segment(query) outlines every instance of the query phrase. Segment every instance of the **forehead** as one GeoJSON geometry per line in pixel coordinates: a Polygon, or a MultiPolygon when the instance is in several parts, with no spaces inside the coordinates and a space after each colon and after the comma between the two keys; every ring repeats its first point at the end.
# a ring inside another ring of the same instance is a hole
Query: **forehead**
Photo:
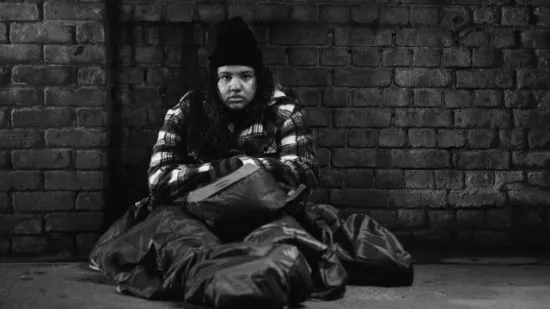
{"type": "Polygon", "coordinates": [[[245,73],[254,72],[253,68],[248,66],[238,65],[228,65],[226,66],[222,66],[217,69],[217,73],[220,74],[240,74],[245,73]]]}

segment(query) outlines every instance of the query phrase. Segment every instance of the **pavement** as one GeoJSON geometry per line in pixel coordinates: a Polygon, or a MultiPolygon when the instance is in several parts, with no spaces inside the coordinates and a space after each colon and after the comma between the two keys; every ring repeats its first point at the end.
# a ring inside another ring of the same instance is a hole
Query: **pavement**
{"type": "MultiPolygon", "coordinates": [[[[436,264],[417,264],[415,270],[415,283],[410,287],[386,288],[349,286],[344,298],[331,302],[310,301],[303,304],[302,309],[350,309],[369,308],[386,309],[393,308],[422,309],[439,308],[443,309],[490,308],[506,309],[517,308],[527,309],[550,308],[550,260],[537,258],[517,257],[462,257],[445,259],[436,264]]],[[[144,300],[132,296],[117,294],[115,285],[101,274],[88,268],[85,262],[2,262],[0,266],[0,309],[63,309],[68,308],[89,309],[102,308],[119,309],[172,308],[195,309],[200,307],[173,302],[144,300]]]]}

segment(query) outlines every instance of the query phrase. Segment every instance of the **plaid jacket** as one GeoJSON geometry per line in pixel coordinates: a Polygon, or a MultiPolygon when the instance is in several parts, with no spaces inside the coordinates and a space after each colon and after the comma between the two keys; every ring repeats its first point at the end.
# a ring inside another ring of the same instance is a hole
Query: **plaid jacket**
{"type": "MultiPolygon", "coordinates": [[[[319,171],[313,140],[303,121],[304,111],[296,101],[286,96],[271,99],[268,106],[275,108],[277,120],[276,134],[267,132],[266,128],[268,124],[258,121],[237,133],[239,146],[250,140],[261,140],[263,154],[252,159],[273,174],[283,187],[292,188],[300,184],[304,184],[310,188],[317,184],[319,171]]],[[[189,92],[175,106],[168,110],[154,146],[148,171],[148,182],[151,195],[157,200],[170,201],[182,196],[201,185],[215,180],[210,172],[213,167],[212,162],[205,162],[199,158],[194,150],[190,150],[185,145],[182,134],[189,112],[189,92]]]]}

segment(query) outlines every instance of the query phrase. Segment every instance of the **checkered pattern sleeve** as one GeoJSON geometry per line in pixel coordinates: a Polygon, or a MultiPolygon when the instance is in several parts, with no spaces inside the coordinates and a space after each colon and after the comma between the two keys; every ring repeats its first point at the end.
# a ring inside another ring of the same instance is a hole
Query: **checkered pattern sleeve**
{"type": "Polygon", "coordinates": [[[195,188],[200,184],[211,180],[210,170],[212,168],[210,163],[200,164],[191,164],[192,161],[186,153],[182,151],[185,147],[181,146],[185,143],[183,133],[183,125],[189,109],[189,101],[186,94],[179,103],[167,111],[163,124],[158,134],[157,140],[153,147],[148,172],[148,183],[151,195],[157,200],[162,201],[171,201],[179,197],[195,188]]]}
{"type": "Polygon", "coordinates": [[[310,188],[315,187],[318,183],[319,172],[317,159],[316,159],[314,142],[304,123],[305,110],[298,105],[293,103],[286,103],[278,106],[278,113],[282,120],[282,124],[279,130],[280,133],[278,142],[280,149],[280,154],[278,158],[268,157],[263,157],[257,158],[266,169],[292,187],[295,187],[300,184],[304,184],[310,188]]]}

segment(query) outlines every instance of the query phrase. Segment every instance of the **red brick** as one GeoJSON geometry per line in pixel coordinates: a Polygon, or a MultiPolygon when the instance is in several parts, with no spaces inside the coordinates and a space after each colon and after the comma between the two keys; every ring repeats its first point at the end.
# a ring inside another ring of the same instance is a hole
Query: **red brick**
{"type": "Polygon", "coordinates": [[[550,9],[547,7],[535,7],[534,10],[533,14],[537,22],[537,26],[541,28],[549,28],[550,24],[550,9]]]}
{"type": "Polygon", "coordinates": [[[446,206],[446,190],[435,190],[413,189],[404,189],[402,190],[391,190],[388,192],[389,202],[389,207],[402,208],[440,208],[446,206]]]}
{"type": "Polygon", "coordinates": [[[389,86],[391,82],[391,69],[366,69],[360,68],[362,69],[351,68],[353,69],[334,69],[334,85],[339,86],[364,87],[382,87],[389,86]]]}
{"type": "Polygon", "coordinates": [[[443,148],[459,148],[464,146],[465,144],[465,138],[464,133],[458,130],[439,130],[438,133],[438,147],[443,148]]]}
{"type": "Polygon", "coordinates": [[[464,186],[464,172],[456,170],[435,170],[434,172],[435,182],[436,188],[441,189],[462,189],[464,186]]]}
{"type": "Polygon", "coordinates": [[[145,87],[134,88],[134,92],[136,99],[131,103],[137,107],[146,107],[150,108],[157,107],[162,107],[162,104],[159,92],[157,88],[145,87]]]}
{"type": "Polygon", "coordinates": [[[475,49],[472,52],[472,66],[475,67],[490,67],[494,65],[495,65],[497,57],[497,52],[494,50],[490,48],[483,48],[475,49]]]}
{"type": "Polygon", "coordinates": [[[62,149],[42,149],[40,150],[16,150],[12,151],[12,159],[11,161],[14,169],[61,169],[68,168],[71,164],[71,151],[62,149]]]}
{"type": "Polygon", "coordinates": [[[332,153],[332,162],[333,166],[338,167],[374,167],[376,164],[376,151],[367,149],[353,149],[335,148],[332,153]]]}
{"type": "Polygon", "coordinates": [[[393,169],[386,170],[380,169],[376,170],[376,174],[375,187],[383,189],[392,189],[403,188],[404,186],[403,172],[400,170],[391,170],[393,169]]]}
{"type": "Polygon", "coordinates": [[[348,146],[354,148],[371,148],[377,146],[378,136],[378,130],[368,129],[349,129],[348,136],[348,146]]]}
{"type": "Polygon", "coordinates": [[[263,57],[264,63],[268,65],[283,65],[287,64],[287,60],[286,49],[281,47],[264,47],[263,49],[262,47],[263,57]]]}
{"type": "Polygon", "coordinates": [[[71,46],[55,45],[46,45],[44,48],[44,58],[46,63],[73,64],[85,64],[106,63],[106,52],[104,46],[80,45],[71,46]]]}
{"type": "Polygon", "coordinates": [[[372,188],[374,184],[374,174],[372,169],[344,169],[344,186],[347,188],[372,188]]]}
{"type": "Polygon", "coordinates": [[[502,51],[503,52],[504,62],[507,67],[514,69],[518,69],[531,67],[536,61],[535,55],[533,51],[528,49],[517,49],[515,50],[507,49],[502,51]]]}
{"type": "Polygon", "coordinates": [[[414,100],[412,105],[416,107],[438,107],[442,105],[442,95],[440,90],[436,89],[415,89],[413,93],[413,98],[414,100]]]}
{"type": "Polygon", "coordinates": [[[387,49],[383,50],[383,66],[409,66],[411,62],[411,56],[412,52],[407,49],[400,48],[398,49],[387,49]]]}
{"type": "Polygon", "coordinates": [[[265,22],[283,22],[288,21],[290,13],[289,6],[282,4],[269,4],[265,5],[260,5],[258,8],[258,20],[265,22]]]}
{"type": "Polygon", "coordinates": [[[349,89],[343,88],[327,88],[323,94],[323,101],[322,105],[328,107],[347,107],[350,105],[351,95],[349,89]]]}
{"type": "Polygon", "coordinates": [[[457,219],[457,223],[459,227],[466,228],[480,228],[485,226],[485,210],[458,210],[456,215],[457,219]]]}
{"type": "Polygon", "coordinates": [[[478,170],[496,169],[501,170],[510,168],[510,159],[509,152],[504,150],[480,150],[478,151],[460,151],[456,153],[453,158],[453,165],[458,168],[463,169],[480,169],[478,170]]]}
{"type": "Polygon", "coordinates": [[[443,7],[442,10],[441,26],[444,28],[454,30],[460,29],[469,24],[472,19],[470,10],[466,7],[443,7]]]}
{"type": "Polygon", "coordinates": [[[477,189],[459,190],[450,190],[448,199],[449,201],[449,205],[453,207],[477,207],[504,206],[506,203],[506,196],[504,192],[499,192],[492,189],[482,188],[475,188],[477,189]]]}
{"type": "Polygon", "coordinates": [[[433,171],[429,170],[406,170],[404,175],[405,183],[405,188],[423,189],[434,188],[434,178],[433,171]]]}
{"type": "Polygon", "coordinates": [[[382,7],[380,15],[380,23],[384,24],[395,25],[405,25],[409,23],[409,8],[404,6],[400,7],[394,6],[396,7],[382,7]]]}
{"type": "Polygon", "coordinates": [[[372,24],[377,22],[380,18],[380,7],[375,5],[363,5],[356,7],[351,7],[351,20],[356,23],[363,24],[372,24]]]}
{"type": "Polygon", "coordinates": [[[231,3],[233,4],[228,5],[228,18],[232,18],[238,16],[242,18],[247,22],[252,23],[252,22],[256,22],[258,18],[258,10],[257,5],[245,4],[235,4],[231,3]]]}
{"type": "Polygon", "coordinates": [[[412,7],[410,13],[410,21],[412,26],[417,27],[427,25],[434,25],[438,24],[438,9],[435,7],[422,7],[412,7]]]}
{"type": "Polygon", "coordinates": [[[500,48],[513,47],[516,45],[516,41],[515,34],[512,30],[504,29],[495,29],[491,34],[491,46],[495,48],[500,48]]]}
{"type": "Polygon", "coordinates": [[[546,30],[528,30],[530,31],[525,31],[521,33],[521,41],[524,48],[550,48],[550,31],[546,30]]]}
{"type": "Polygon", "coordinates": [[[8,45],[0,44],[0,63],[6,64],[21,63],[27,63],[30,61],[39,62],[42,58],[41,52],[41,48],[39,45],[29,44],[14,44],[8,45]]]}
{"type": "Polygon", "coordinates": [[[523,171],[495,171],[495,190],[504,190],[513,189],[517,187],[517,185],[523,185],[525,177],[524,176],[523,171]]]}
{"type": "Polygon", "coordinates": [[[319,183],[321,187],[326,188],[341,188],[343,185],[343,172],[340,170],[332,170],[328,168],[323,168],[320,172],[320,176],[319,183]]]}
{"type": "MultiPolygon", "coordinates": [[[[458,88],[506,88],[512,86],[513,82],[513,76],[511,70],[480,70],[456,71],[456,84],[458,88]]],[[[517,79],[520,79],[519,75],[517,79]]]]}
{"type": "Polygon", "coordinates": [[[271,45],[324,45],[328,42],[329,34],[327,25],[298,25],[290,23],[276,24],[271,30],[271,45]]]}
{"type": "Polygon", "coordinates": [[[39,19],[39,12],[36,4],[32,3],[0,3],[0,21],[35,21],[39,19]]]}
{"type": "Polygon", "coordinates": [[[162,7],[159,5],[152,5],[144,4],[142,5],[136,5],[134,9],[134,19],[137,21],[160,21],[161,19],[161,11],[162,7]]]}
{"type": "Polygon", "coordinates": [[[330,75],[328,69],[320,68],[282,68],[276,70],[276,75],[280,80],[284,81],[286,85],[293,86],[325,86],[329,84],[330,75]]]}
{"type": "Polygon", "coordinates": [[[105,42],[105,31],[103,25],[99,23],[86,23],[82,24],[76,26],[76,38],[78,43],[101,43],[105,42]]]}
{"type": "MultiPolygon", "coordinates": [[[[10,166],[9,153],[8,151],[0,151],[0,169],[4,169],[8,170],[10,166]]],[[[0,200],[2,200],[2,197],[0,197],[0,200]]]]}
{"type": "Polygon", "coordinates": [[[549,89],[550,79],[550,73],[545,71],[531,70],[517,70],[517,81],[516,83],[519,89],[549,89]]]}
{"type": "MultiPolygon", "coordinates": [[[[330,165],[330,150],[326,148],[318,148],[316,151],[316,153],[320,168],[321,167],[325,167],[330,165]]],[[[328,192],[327,195],[328,197],[328,192]]]]}
{"type": "Polygon", "coordinates": [[[331,189],[330,192],[330,202],[338,206],[345,206],[359,208],[387,208],[387,195],[385,190],[369,189],[331,189]]]}
{"type": "Polygon", "coordinates": [[[2,23],[0,23],[0,42],[4,42],[7,41],[8,36],[7,34],[7,30],[6,26],[2,23]]]}
{"type": "Polygon", "coordinates": [[[496,7],[481,7],[479,8],[474,8],[473,17],[474,23],[478,24],[493,25],[498,24],[499,20],[500,13],[498,8],[496,7]]]}
{"type": "Polygon", "coordinates": [[[329,203],[329,190],[324,188],[317,188],[312,190],[312,193],[309,199],[309,201],[316,203],[329,203]]]}
{"type": "Polygon", "coordinates": [[[532,109],[530,110],[514,110],[513,114],[515,126],[521,128],[530,128],[534,129],[539,128],[544,128],[548,125],[550,117],[550,110],[544,109],[540,109],[536,110],[532,109]]]}
{"type": "Polygon", "coordinates": [[[98,67],[87,67],[83,68],[79,68],[77,75],[77,81],[79,85],[105,85],[106,81],[106,73],[104,68],[98,67]]]}
{"type": "Polygon", "coordinates": [[[550,163],[550,151],[533,151],[531,152],[513,152],[512,159],[514,166],[522,168],[547,168],[550,163]]]}
{"type": "Polygon", "coordinates": [[[413,66],[424,67],[436,67],[440,65],[441,53],[440,49],[430,48],[413,48],[413,66]]]}
{"type": "Polygon", "coordinates": [[[396,126],[405,127],[447,127],[451,126],[452,116],[451,111],[443,109],[433,108],[408,108],[406,109],[399,109],[395,111],[395,118],[394,122],[396,126]]]}
{"type": "Polygon", "coordinates": [[[381,89],[375,88],[358,88],[353,90],[353,101],[352,105],[355,107],[374,106],[379,107],[383,105],[383,97],[381,89]]]}
{"type": "Polygon", "coordinates": [[[98,211],[102,209],[104,205],[104,200],[102,192],[80,192],[76,200],[76,209],[79,210],[98,210],[98,211]]]}
{"type": "Polygon", "coordinates": [[[495,176],[493,171],[465,171],[465,182],[467,188],[491,188],[495,186],[495,176]]]}
{"type": "Polygon", "coordinates": [[[500,141],[499,147],[502,147],[506,149],[511,149],[518,150],[523,149],[527,147],[527,143],[523,129],[516,129],[512,130],[499,130],[499,143],[500,141]]]}
{"type": "Polygon", "coordinates": [[[360,47],[373,46],[391,46],[392,34],[390,29],[375,30],[370,27],[364,27],[357,26],[353,27],[335,27],[334,41],[336,46],[356,46],[360,47]]]}
{"type": "Polygon", "coordinates": [[[396,216],[396,212],[393,210],[384,210],[374,209],[369,212],[370,217],[379,223],[383,226],[389,229],[393,229],[395,226],[396,216]]]}
{"type": "Polygon", "coordinates": [[[161,64],[163,61],[163,51],[161,48],[155,47],[137,47],[135,53],[135,59],[137,63],[150,64],[161,64]]]}
{"type": "Polygon", "coordinates": [[[75,166],[76,170],[95,169],[102,169],[106,167],[107,160],[106,159],[106,152],[101,150],[79,150],[77,152],[75,166]]]}
{"type": "Polygon", "coordinates": [[[293,89],[296,94],[301,105],[309,107],[312,106],[317,106],[321,103],[322,99],[322,90],[318,88],[295,87],[293,89]]]}
{"type": "Polygon", "coordinates": [[[65,190],[69,191],[88,190],[103,190],[104,172],[88,171],[84,172],[62,171],[50,171],[48,172],[44,172],[45,180],[44,189],[49,190],[65,190]]]}
{"type": "Polygon", "coordinates": [[[42,218],[38,216],[17,214],[0,214],[0,235],[13,235],[38,234],[42,232],[42,218]]]}
{"type": "Polygon", "coordinates": [[[64,108],[43,108],[39,109],[27,108],[12,110],[12,123],[13,127],[21,128],[30,127],[61,127],[70,126],[73,122],[73,114],[71,110],[64,108]]]}
{"type": "Polygon", "coordinates": [[[451,210],[431,210],[428,212],[430,229],[446,229],[453,228],[456,223],[456,218],[455,213],[451,210]]]}
{"type": "Polygon", "coordinates": [[[410,105],[411,94],[408,89],[390,88],[386,88],[383,92],[383,105],[386,107],[398,106],[402,107],[405,106],[410,105]]]}
{"type": "Polygon", "coordinates": [[[69,232],[80,231],[97,231],[101,228],[103,217],[100,213],[89,212],[89,213],[80,212],[78,213],[64,213],[48,214],[44,216],[45,224],[45,231],[51,232],[52,231],[64,232],[71,231],[69,232]]]}
{"type": "Polygon", "coordinates": [[[12,73],[12,79],[15,84],[44,85],[57,85],[70,83],[72,78],[71,69],[65,66],[40,66],[20,65],[14,67],[12,73]]]}
{"type": "Polygon", "coordinates": [[[379,141],[378,143],[379,147],[404,147],[406,142],[406,134],[403,129],[395,128],[390,128],[388,129],[381,129],[379,132],[379,141]]]}
{"type": "Polygon", "coordinates": [[[468,130],[468,143],[470,148],[474,149],[479,148],[491,148],[497,146],[497,136],[493,130],[468,130]]]}
{"type": "Polygon", "coordinates": [[[410,46],[433,47],[446,47],[452,45],[452,37],[450,32],[441,30],[427,29],[402,29],[397,32],[396,37],[396,46],[410,46]]]}
{"type": "Polygon", "coordinates": [[[193,21],[194,6],[191,4],[171,4],[163,6],[163,12],[164,20],[171,22],[189,22],[193,21]]]}
{"type": "Polygon", "coordinates": [[[314,5],[292,5],[291,8],[291,20],[299,21],[302,22],[306,22],[317,21],[318,19],[318,6],[314,5]]]}
{"type": "Polygon", "coordinates": [[[470,57],[470,50],[465,48],[445,48],[443,55],[443,62],[445,67],[466,67],[470,66],[471,62],[470,57]]]}
{"type": "Polygon", "coordinates": [[[6,128],[10,126],[10,118],[7,110],[0,109],[0,128],[6,128]]]}
{"type": "Polygon", "coordinates": [[[0,149],[26,148],[30,148],[39,146],[43,145],[43,139],[42,135],[34,130],[24,129],[8,129],[6,130],[0,130],[0,149]]]}
{"type": "Polygon", "coordinates": [[[436,134],[435,129],[408,129],[408,135],[409,145],[412,147],[436,147],[436,134]]]}
{"type": "Polygon", "coordinates": [[[529,146],[532,149],[548,149],[550,145],[550,137],[548,134],[547,129],[539,129],[537,130],[530,130],[528,134],[528,138],[529,146]]]}
{"type": "Polygon", "coordinates": [[[297,65],[302,65],[309,66],[317,64],[318,54],[318,49],[314,47],[292,47],[288,49],[288,54],[289,64],[294,66],[297,65]]]}
{"type": "Polygon", "coordinates": [[[207,24],[212,23],[220,22],[226,18],[226,10],[224,5],[220,4],[197,4],[198,13],[199,19],[207,24]]]}
{"type": "Polygon", "coordinates": [[[412,149],[408,150],[394,149],[390,151],[391,157],[390,166],[396,168],[411,168],[415,169],[422,168],[439,168],[450,167],[450,153],[445,150],[412,149]]]}
{"type": "Polygon", "coordinates": [[[69,210],[74,209],[74,195],[70,192],[21,192],[19,193],[14,193],[12,198],[13,200],[13,210],[16,212],[45,212],[69,210]]]}
{"type": "Polygon", "coordinates": [[[529,8],[513,7],[502,7],[502,25],[509,26],[528,26],[530,17],[530,12],[529,8]]]}
{"type": "Polygon", "coordinates": [[[464,109],[456,110],[454,116],[454,124],[456,127],[469,128],[509,128],[512,123],[510,115],[505,110],[479,109],[472,108],[468,109],[464,109]]]}
{"type": "Polygon", "coordinates": [[[7,256],[10,252],[10,239],[7,237],[0,237],[0,257],[7,256]]]}
{"type": "Polygon", "coordinates": [[[11,42],[20,43],[72,43],[72,31],[70,26],[64,25],[57,23],[47,22],[45,23],[13,23],[10,30],[10,38],[11,42]]]}
{"type": "Polygon", "coordinates": [[[475,90],[474,93],[474,106],[481,107],[500,107],[502,104],[503,96],[501,91],[497,90],[475,90]]]}
{"type": "Polygon", "coordinates": [[[85,3],[77,2],[77,3],[65,1],[47,1],[44,5],[44,19],[57,20],[103,20],[105,17],[105,4],[101,3],[85,3]]]}
{"type": "Polygon", "coordinates": [[[46,105],[51,106],[70,106],[81,107],[103,106],[106,102],[106,94],[104,89],[93,87],[83,87],[59,88],[46,88],[45,92],[46,100],[46,105]]]}
{"type": "Polygon", "coordinates": [[[391,109],[375,109],[353,108],[343,109],[335,111],[334,118],[334,122],[336,127],[389,127],[391,120],[391,109]]]}
{"type": "Polygon", "coordinates": [[[396,69],[395,77],[395,81],[398,86],[403,87],[445,87],[450,86],[452,81],[452,77],[450,71],[441,69],[412,68],[414,69],[396,69]]]}
{"type": "MultiPolygon", "coordinates": [[[[489,45],[490,36],[490,32],[478,31],[464,31],[459,33],[459,45],[462,46],[472,47],[487,46],[489,45]]],[[[493,41],[500,41],[499,44],[501,45],[505,45],[505,42],[502,40],[506,40],[509,38],[499,37],[493,41]]],[[[502,33],[492,33],[492,35],[502,35],[502,33]]]]}
{"type": "Polygon", "coordinates": [[[461,108],[468,107],[472,106],[473,97],[470,91],[464,90],[445,90],[444,95],[445,106],[448,108],[461,108]]]}
{"type": "Polygon", "coordinates": [[[46,236],[21,236],[13,238],[13,243],[12,250],[14,254],[19,255],[46,256],[44,255],[55,256],[73,256],[74,242],[74,235],[61,235],[51,234],[46,236]]]}
{"type": "Polygon", "coordinates": [[[352,66],[368,66],[375,67],[380,66],[380,61],[381,57],[380,57],[378,49],[374,48],[356,48],[351,48],[352,62],[352,66]]]}
{"type": "MultiPolygon", "coordinates": [[[[527,174],[527,178],[529,183],[535,186],[542,187],[546,187],[550,186],[550,172],[546,171],[539,171],[537,172],[528,172],[527,174]]],[[[522,172],[517,172],[520,173],[522,172]]]]}
{"type": "Polygon", "coordinates": [[[95,129],[82,129],[47,129],[45,132],[45,140],[48,147],[77,147],[81,148],[96,147],[106,146],[107,143],[105,130],[95,129]]]}
{"type": "Polygon", "coordinates": [[[107,120],[106,112],[104,109],[94,108],[81,108],[76,110],[77,126],[82,127],[102,127],[106,126],[107,120]]]}
{"type": "Polygon", "coordinates": [[[550,194],[548,191],[540,190],[512,190],[508,192],[511,206],[512,205],[524,207],[535,206],[545,206],[545,207],[550,205],[550,194]]]}
{"type": "Polygon", "coordinates": [[[306,111],[304,119],[306,124],[311,127],[327,127],[331,125],[331,113],[329,110],[316,108],[307,108],[306,111]]]}
{"type": "Polygon", "coordinates": [[[350,18],[349,8],[350,7],[346,6],[326,5],[320,6],[319,18],[321,22],[328,23],[347,23],[350,18]]]}
{"type": "Polygon", "coordinates": [[[324,48],[320,49],[320,65],[327,66],[344,66],[348,64],[348,48],[332,47],[334,48],[324,48]]]}

